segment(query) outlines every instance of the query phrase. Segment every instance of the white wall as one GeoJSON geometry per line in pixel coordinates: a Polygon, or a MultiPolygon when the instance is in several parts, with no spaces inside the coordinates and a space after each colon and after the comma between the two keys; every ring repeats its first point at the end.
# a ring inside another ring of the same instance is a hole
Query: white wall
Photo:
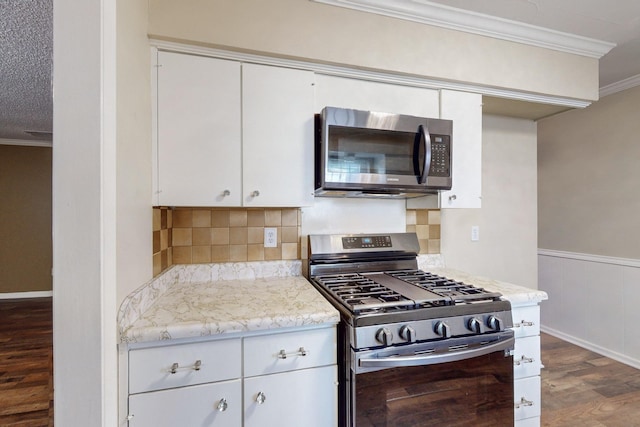
{"type": "Polygon", "coordinates": [[[53,145],[54,315],[54,424],[64,426],[118,426],[118,381],[116,312],[120,301],[127,294],[151,278],[151,229],[150,100],[148,43],[146,39],[147,2],[143,0],[95,0],[80,2],[69,0],[54,0],[54,141],[53,145]]]}
{"type": "Polygon", "coordinates": [[[117,372],[116,354],[115,211],[115,21],[116,0],[54,0],[54,64],[53,83],[54,95],[53,128],[53,261],[54,407],[55,426],[116,426],[117,372]]]}
{"type": "Polygon", "coordinates": [[[447,267],[536,289],[537,285],[537,234],[536,125],[533,121],[485,115],[483,119],[482,176],[482,209],[442,209],[441,214],[441,249],[447,267]],[[480,232],[480,240],[476,242],[471,241],[471,227],[478,225],[480,232]]]}

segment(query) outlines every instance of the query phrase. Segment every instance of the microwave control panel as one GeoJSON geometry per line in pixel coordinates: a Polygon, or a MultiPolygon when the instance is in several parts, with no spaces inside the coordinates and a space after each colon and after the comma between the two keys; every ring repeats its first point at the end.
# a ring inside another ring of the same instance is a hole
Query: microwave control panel
{"type": "Polygon", "coordinates": [[[451,165],[450,135],[433,135],[432,133],[431,137],[432,153],[429,176],[445,177],[449,177],[451,173],[450,169],[451,165]]]}

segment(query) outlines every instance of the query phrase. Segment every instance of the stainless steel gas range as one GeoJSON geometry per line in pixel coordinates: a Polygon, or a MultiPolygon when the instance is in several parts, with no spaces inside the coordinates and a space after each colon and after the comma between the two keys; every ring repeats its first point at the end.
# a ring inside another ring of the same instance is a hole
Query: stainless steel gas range
{"type": "Polygon", "coordinates": [[[510,303],[502,298],[501,294],[419,270],[417,266],[418,240],[415,232],[362,235],[309,235],[309,280],[341,313],[338,336],[340,426],[513,426],[513,362],[511,354],[514,344],[510,303]]]}

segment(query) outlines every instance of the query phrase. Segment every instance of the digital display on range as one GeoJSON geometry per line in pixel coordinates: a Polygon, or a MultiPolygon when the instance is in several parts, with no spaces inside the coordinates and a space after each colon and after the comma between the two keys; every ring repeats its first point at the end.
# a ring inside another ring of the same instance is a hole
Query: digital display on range
{"type": "Polygon", "coordinates": [[[343,246],[344,249],[355,249],[378,248],[392,247],[392,242],[390,236],[386,235],[387,236],[351,236],[342,238],[343,246]]]}

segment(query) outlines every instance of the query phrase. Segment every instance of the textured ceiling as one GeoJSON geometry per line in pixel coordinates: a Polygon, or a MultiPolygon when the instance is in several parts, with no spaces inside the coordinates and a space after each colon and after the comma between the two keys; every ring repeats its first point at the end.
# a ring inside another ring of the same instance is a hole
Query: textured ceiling
{"type": "Polygon", "coordinates": [[[53,106],[51,81],[52,63],[52,0],[0,0],[0,139],[51,139],[53,106]],[[25,131],[48,132],[43,136],[39,134],[33,135],[25,131]]]}

